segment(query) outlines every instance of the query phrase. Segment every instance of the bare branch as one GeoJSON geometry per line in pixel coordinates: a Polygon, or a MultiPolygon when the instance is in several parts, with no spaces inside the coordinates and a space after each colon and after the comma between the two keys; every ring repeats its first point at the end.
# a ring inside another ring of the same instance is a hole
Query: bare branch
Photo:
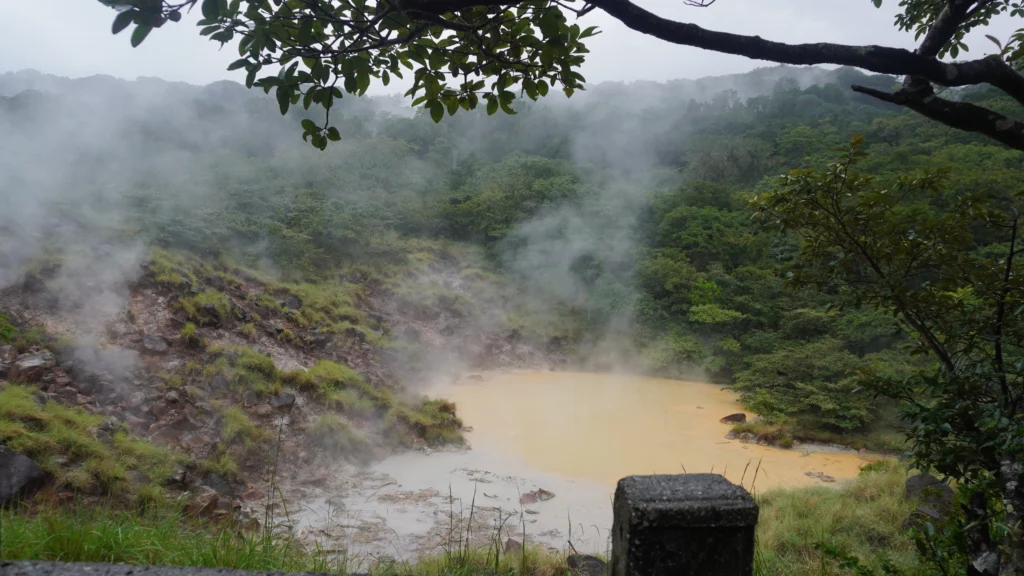
{"type": "Polygon", "coordinates": [[[961,130],[983,134],[1012,148],[1024,151],[1024,124],[986,108],[965,102],[956,102],[938,97],[930,85],[924,82],[924,85],[915,85],[913,90],[904,88],[894,93],[890,93],[862,86],[853,85],[852,90],[895,104],[900,105],[947,125],[961,130]]]}

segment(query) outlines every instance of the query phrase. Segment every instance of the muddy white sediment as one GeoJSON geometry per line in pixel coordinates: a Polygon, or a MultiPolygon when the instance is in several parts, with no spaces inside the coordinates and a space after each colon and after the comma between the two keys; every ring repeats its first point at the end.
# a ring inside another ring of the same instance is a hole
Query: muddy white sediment
{"type": "Polygon", "coordinates": [[[612,496],[618,478],[633,474],[667,474],[714,471],[755,491],[788,486],[827,485],[821,477],[840,482],[855,476],[862,465],[878,457],[808,445],[786,450],[725,439],[731,425],[718,422],[723,416],[742,411],[735,394],[714,385],[630,376],[543,372],[508,372],[474,376],[435,390],[456,402],[472,449],[406,453],[386,459],[358,472],[344,464],[333,465],[322,486],[300,489],[289,510],[295,531],[332,549],[343,550],[366,566],[382,557],[410,559],[444,551],[445,547],[465,537],[472,507],[471,537],[475,546],[488,546],[501,526],[500,540],[517,539],[540,545],[559,550],[567,549],[569,540],[580,553],[608,551],[612,496]],[[521,495],[541,488],[556,494],[549,500],[520,505],[521,495]]]}

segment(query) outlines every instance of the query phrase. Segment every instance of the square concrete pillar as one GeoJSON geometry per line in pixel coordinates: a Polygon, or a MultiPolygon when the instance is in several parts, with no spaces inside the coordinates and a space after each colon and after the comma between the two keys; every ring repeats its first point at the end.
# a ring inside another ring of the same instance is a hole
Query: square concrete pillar
{"type": "Polygon", "coordinates": [[[633,476],[619,480],[614,499],[614,520],[612,534],[611,576],[751,576],[753,572],[754,534],[758,516],[758,506],[746,490],[715,474],[633,476]]]}

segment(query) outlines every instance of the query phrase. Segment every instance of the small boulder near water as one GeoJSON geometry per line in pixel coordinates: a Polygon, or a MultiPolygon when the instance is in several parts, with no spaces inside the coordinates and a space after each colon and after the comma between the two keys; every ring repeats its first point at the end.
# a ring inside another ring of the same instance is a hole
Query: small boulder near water
{"type": "Polygon", "coordinates": [[[726,416],[720,419],[720,423],[728,423],[741,424],[746,422],[747,420],[746,414],[742,413],[734,413],[726,416]]]}
{"type": "Polygon", "coordinates": [[[605,576],[608,572],[608,566],[606,562],[594,556],[588,555],[572,554],[567,557],[566,561],[569,568],[575,576],[605,576]]]}
{"type": "Polygon", "coordinates": [[[534,491],[523,493],[520,497],[520,504],[533,504],[541,501],[545,501],[555,498],[555,493],[540,488],[534,491]]]}
{"type": "Polygon", "coordinates": [[[922,473],[907,478],[905,486],[905,496],[907,500],[920,499],[924,507],[928,508],[944,516],[950,511],[953,505],[954,493],[953,489],[938,478],[928,473],[922,473]]]}
{"type": "Polygon", "coordinates": [[[0,505],[8,504],[19,498],[26,496],[43,485],[46,479],[46,473],[31,459],[5,446],[0,445],[0,505]]]}

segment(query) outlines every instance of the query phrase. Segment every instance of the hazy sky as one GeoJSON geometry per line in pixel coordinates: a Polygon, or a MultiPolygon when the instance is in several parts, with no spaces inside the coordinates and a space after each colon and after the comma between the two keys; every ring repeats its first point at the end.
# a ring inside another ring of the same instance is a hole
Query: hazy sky
{"type": "MultiPolygon", "coordinates": [[[[131,49],[127,32],[112,37],[109,29],[114,12],[93,0],[0,0],[0,72],[30,68],[57,75],[77,77],[103,73],[132,80],[140,75],[203,84],[226,78],[241,80],[245,72],[226,72],[225,67],[239,56],[231,46],[223,48],[199,36],[194,25],[197,14],[154,31],[140,48],[131,49]]],[[[791,42],[825,41],[852,44],[878,44],[913,47],[913,35],[897,31],[892,24],[898,1],[886,0],[882,9],[876,9],[870,0],[719,0],[710,8],[684,7],[682,0],[638,0],[641,5],[667,18],[692,22],[712,29],[758,35],[770,39],[791,42]]],[[[604,32],[588,43],[592,51],[582,71],[588,82],[693,78],[746,71],[767,63],[674,45],[634,32],[597,9],[583,19],[582,25],[598,25],[604,32]]],[[[994,52],[995,46],[978,34],[969,40],[971,58],[994,52]]],[[[1011,32],[1011,21],[991,26],[987,31],[1003,39],[1011,32]]],[[[392,91],[381,87],[375,93],[392,91]]]]}

